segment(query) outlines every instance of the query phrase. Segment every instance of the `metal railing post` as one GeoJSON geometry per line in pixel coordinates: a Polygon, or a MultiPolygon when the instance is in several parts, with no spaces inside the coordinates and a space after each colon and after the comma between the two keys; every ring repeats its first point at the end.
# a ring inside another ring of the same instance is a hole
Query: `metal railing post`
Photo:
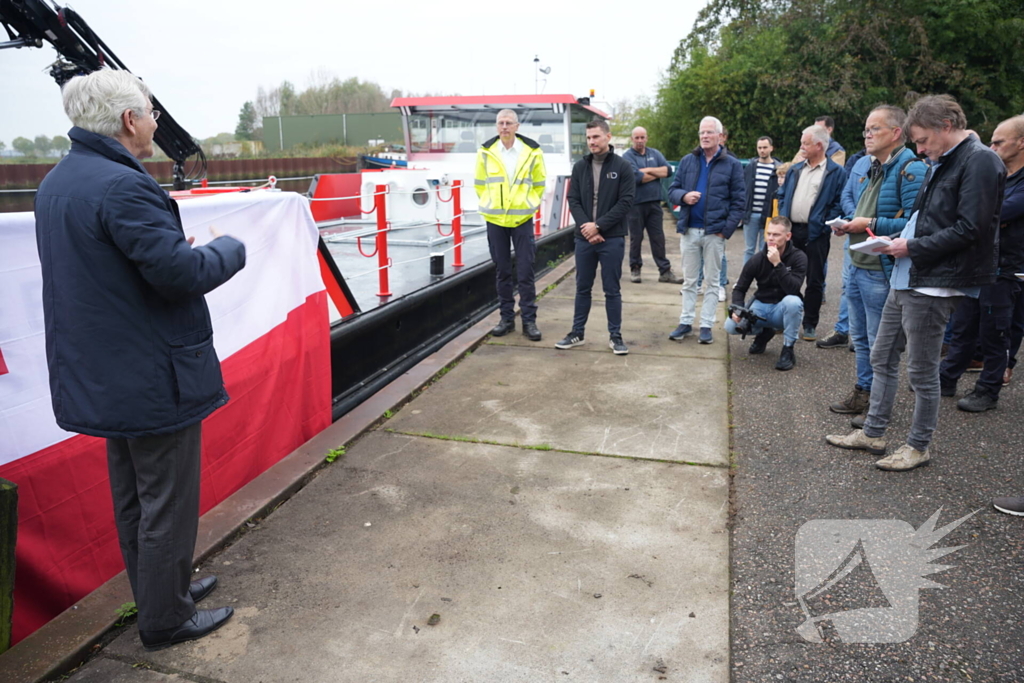
{"type": "Polygon", "coordinates": [[[378,296],[382,297],[391,296],[389,285],[389,261],[387,249],[387,233],[388,227],[386,201],[387,185],[376,185],[374,202],[377,216],[377,229],[376,241],[379,270],[379,289],[378,296]]]}
{"type": "Polygon", "coordinates": [[[452,191],[453,214],[452,225],[454,245],[454,254],[453,267],[460,268],[464,266],[462,258],[462,248],[463,242],[461,228],[462,230],[462,211],[461,198],[462,180],[454,180],[452,191]]]}

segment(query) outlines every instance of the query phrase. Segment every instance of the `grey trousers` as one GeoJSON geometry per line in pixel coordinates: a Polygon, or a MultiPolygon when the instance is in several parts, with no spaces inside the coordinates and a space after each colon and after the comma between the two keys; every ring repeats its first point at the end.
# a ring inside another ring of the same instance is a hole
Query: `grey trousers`
{"type": "Polygon", "coordinates": [[[120,546],[138,610],[138,626],[140,630],[160,630],[176,627],[193,616],[197,610],[188,592],[197,533],[199,512],[201,422],[174,433],[129,439],[107,439],[108,468],[120,546]]]}
{"type": "Polygon", "coordinates": [[[948,319],[963,297],[933,297],[911,290],[890,290],[883,308],[875,341],[870,358],[874,377],[871,389],[870,404],[864,426],[864,435],[874,438],[883,436],[890,420],[898,389],[899,365],[902,352],[907,350],[907,371],[910,384],[915,393],[915,409],[907,443],[917,450],[925,450],[931,441],[938,420],[940,393],[939,370],[944,333],[948,319]]]}

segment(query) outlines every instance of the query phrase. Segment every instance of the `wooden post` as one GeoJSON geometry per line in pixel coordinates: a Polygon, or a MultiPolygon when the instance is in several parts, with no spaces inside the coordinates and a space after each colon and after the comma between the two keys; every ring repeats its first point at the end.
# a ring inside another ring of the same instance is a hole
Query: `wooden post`
{"type": "Polygon", "coordinates": [[[11,644],[12,624],[14,601],[13,597],[15,573],[15,550],[17,534],[17,513],[18,493],[16,484],[0,478],[0,654],[8,650],[11,644]]]}

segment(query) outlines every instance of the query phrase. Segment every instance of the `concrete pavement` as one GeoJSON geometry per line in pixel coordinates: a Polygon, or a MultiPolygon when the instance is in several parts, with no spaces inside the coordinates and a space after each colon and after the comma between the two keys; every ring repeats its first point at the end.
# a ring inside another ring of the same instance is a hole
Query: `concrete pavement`
{"type": "MultiPolygon", "coordinates": [[[[155,653],[143,652],[132,625],[68,679],[75,682],[192,680],[208,682],[306,681],[729,681],[729,491],[728,346],[720,329],[712,346],[667,341],[679,317],[679,286],[656,283],[656,270],[649,265],[639,286],[624,279],[624,338],[631,355],[615,356],[608,347],[602,296],[596,291],[585,346],[562,352],[552,347],[570,328],[573,288],[571,276],[542,298],[538,322],[546,338],[536,345],[517,334],[488,341],[374,429],[351,444],[343,457],[323,470],[299,492],[203,566],[200,574],[217,573],[221,584],[207,603],[235,606],[236,616],[213,636],[155,653]]],[[[678,240],[668,239],[673,262],[678,262],[678,240]]]]}

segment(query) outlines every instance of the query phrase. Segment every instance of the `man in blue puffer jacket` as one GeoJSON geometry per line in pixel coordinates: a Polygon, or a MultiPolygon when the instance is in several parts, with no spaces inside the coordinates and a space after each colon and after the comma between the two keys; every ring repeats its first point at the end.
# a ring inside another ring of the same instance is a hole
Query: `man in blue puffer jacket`
{"type": "Polygon", "coordinates": [[[233,237],[219,236],[207,245],[195,248],[185,237],[176,204],[137,160],[151,156],[159,111],[154,110],[148,88],[128,71],[104,69],[69,81],[63,88],[64,109],[73,123],[71,152],[43,179],[35,199],[36,232],[43,279],[43,306],[51,395],[57,424],[63,429],[107,439],[108,468],[120,545],[137,606],[140,639],[147,649],[159,649],[208,634],[230,619],[232,608],[197,610],[194,604],[214,588],[216,577],[190,582],[199,511],[201,420],[228,401],[213,343],[210,315],[203,296],[228,280],[245,265],[245,246],[233,237]]]}
{"type": "Polygon", "coordinates": [[[714,323],[719,302],[718,289],[712,284],[719,282],[721,264],[725,249],[725,243],[742,221],[746,196],[742,165],[735,157],[728,155],[720,143],[723,124],[715,117],[704,117],[699,126],[699,147],[681,159],[668,192],[670,204],[680,206],[677,230],[681,235],[684,283],[680,324],[668,337],[674,341],[681,341],[691,333],[696,311],[697,283],[702,257],[704,265],[704,280],[707,284],[700,319],[700,344],[709,344],[713,341],[711,328],[714,323]]]}
{"type": "MultiPolygon", "coordinates": [[[[872,161],[868,174],[862,179],[853,218],[836,232],[849,235],[852,246],[868,239],[868,230],[878,236],[898,235],[905,227],[927,170],[926,165],[905,145],[904,124],[907,114],[897,106],[881,105],[870,111],[864,131],[866,147],[872,161]]],[[[857,381],[851,393],[843,400],[830,405],[830,411],[842,414],[863,414],[868,407],[873,376],[870,355],[889,288],[889,277],[892,267],[892,257],[867,254],[849,250],[851,267],[846,288],[846,294],[850,320],[850,330],[856,354],[857,381]]],[[[855,426],[860,426],[864,417],[855,418],[855,426]]]]}

